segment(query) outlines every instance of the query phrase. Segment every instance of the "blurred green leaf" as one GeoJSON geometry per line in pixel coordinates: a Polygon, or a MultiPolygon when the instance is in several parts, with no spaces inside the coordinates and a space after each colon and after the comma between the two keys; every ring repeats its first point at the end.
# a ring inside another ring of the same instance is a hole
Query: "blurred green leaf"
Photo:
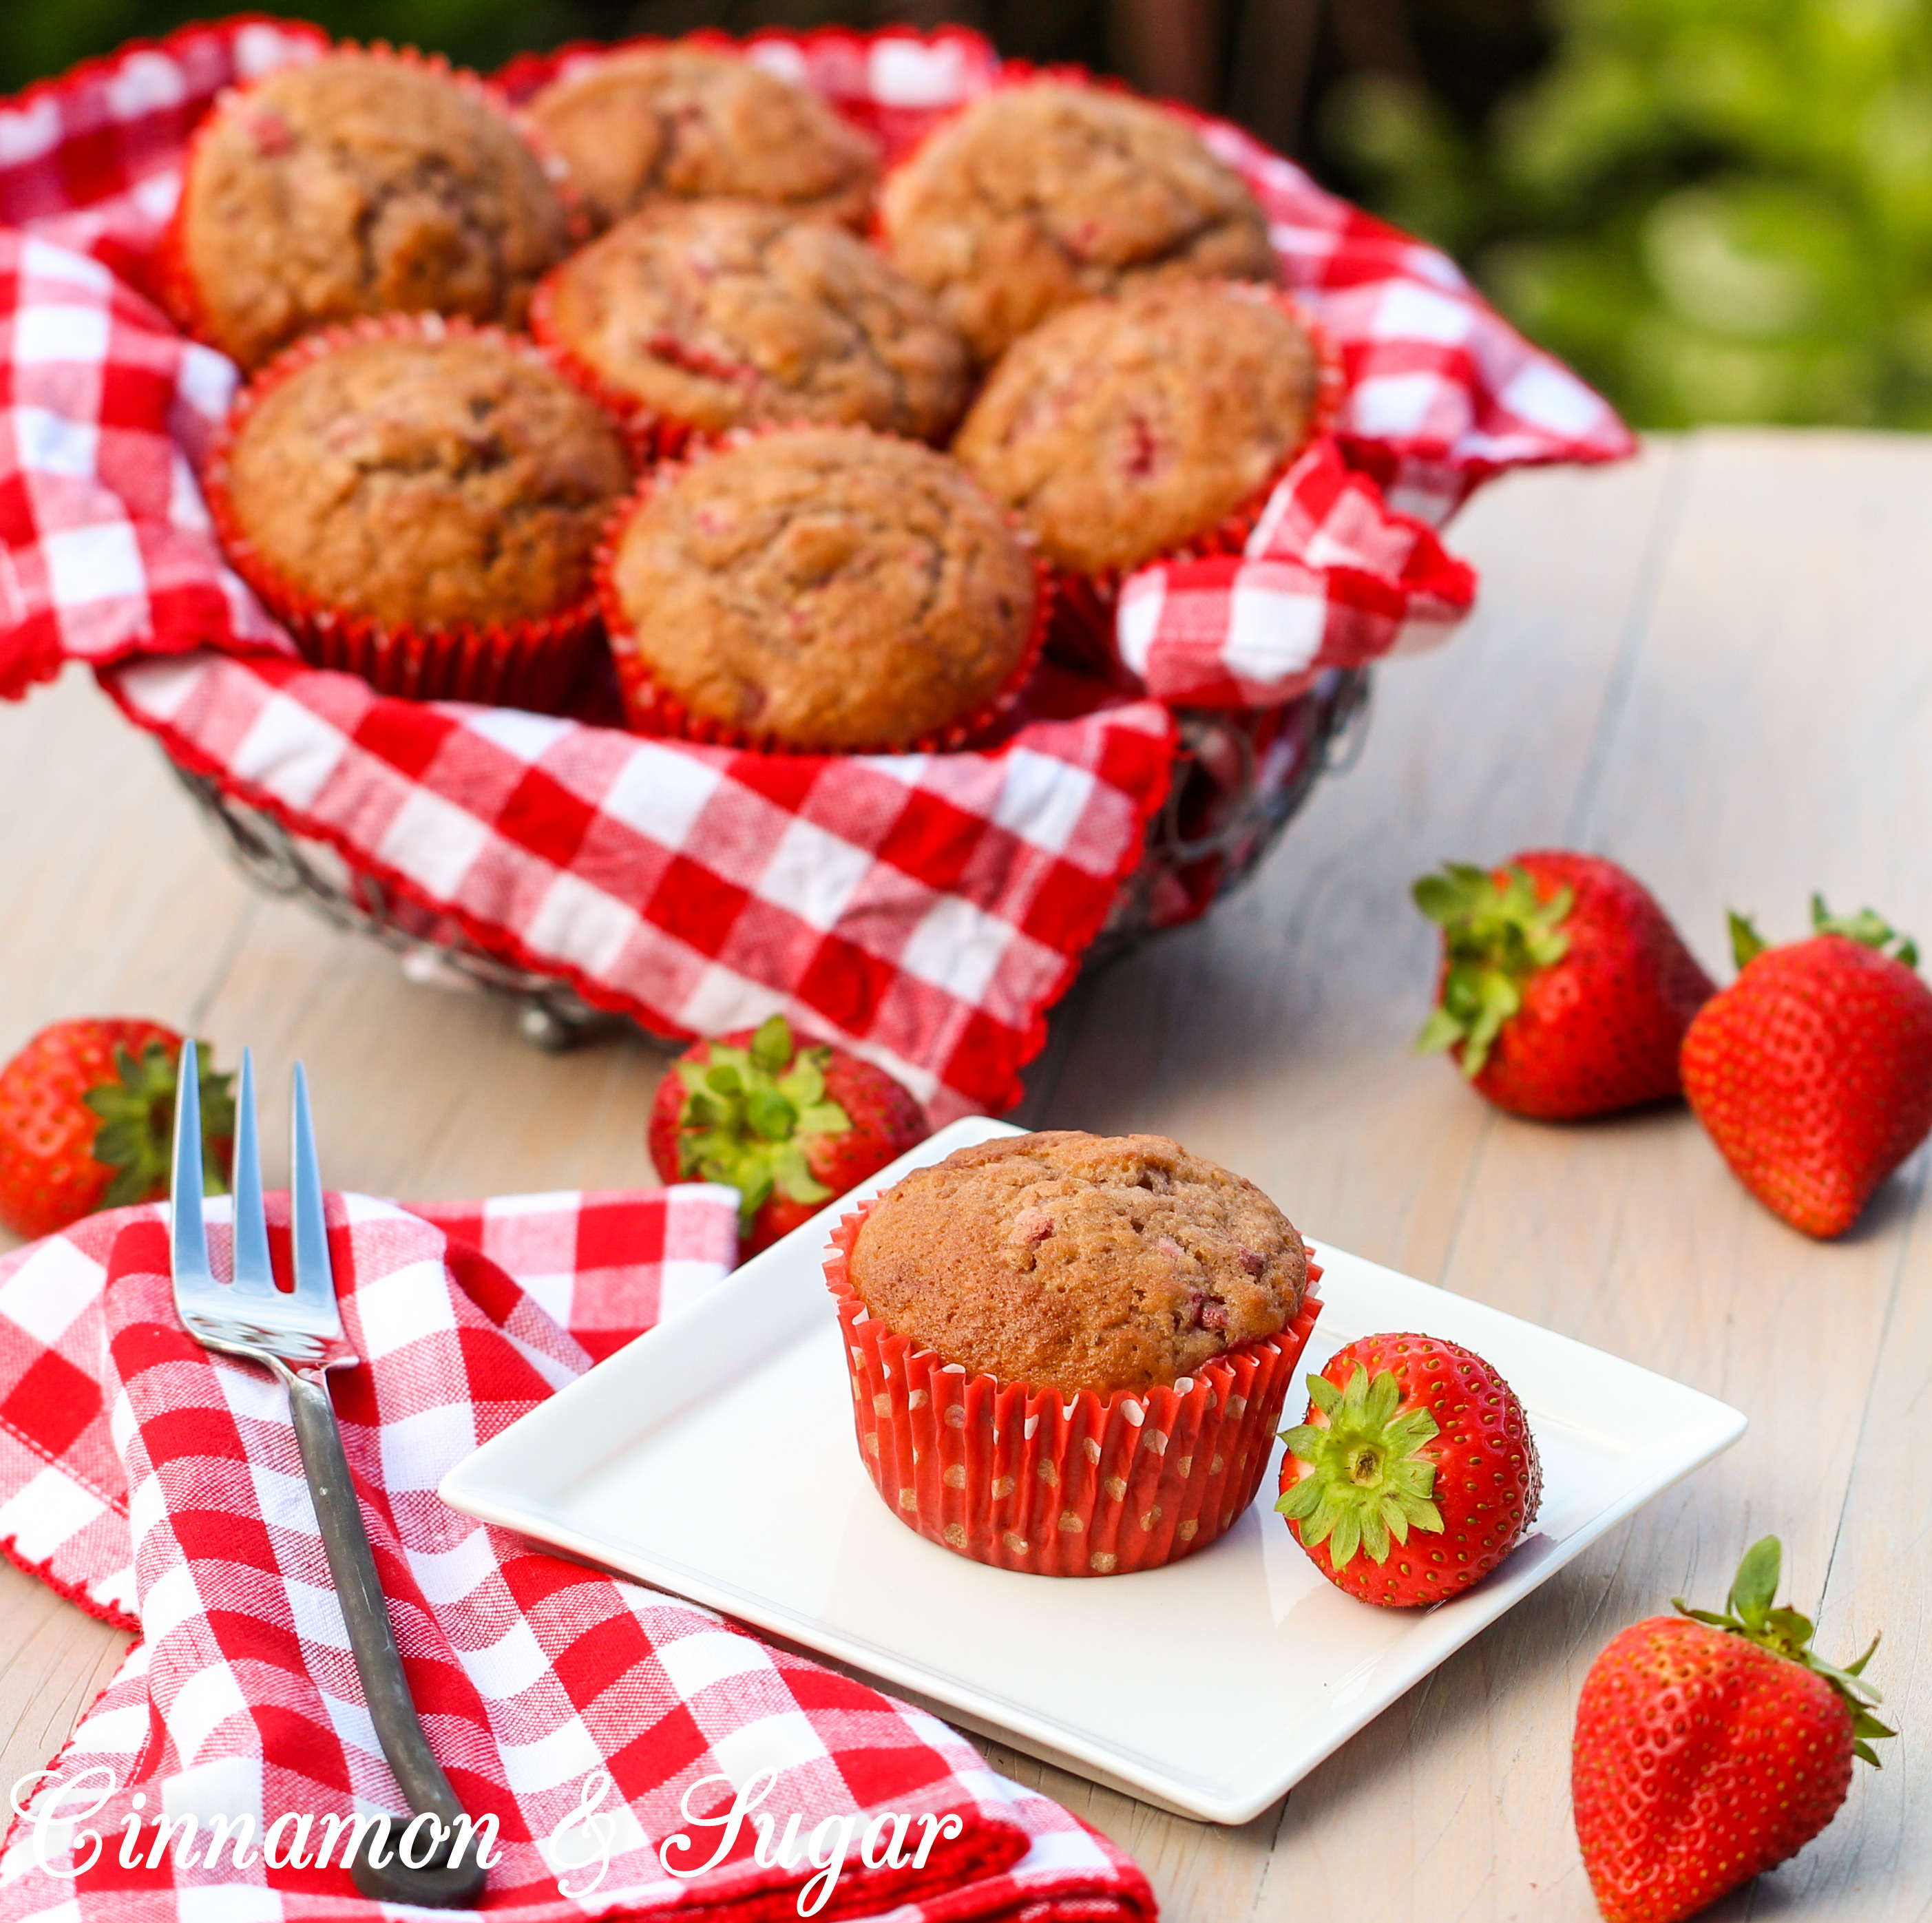
{"type": "Polygon", "coordinates": [[[1640,424],[1676,428],[1706,420],[1932,426],[1932,0],[1552,0],[1554,52],[1540,72],[1493,107],[1479,129],[1456,130],[1412,82],[1355,82],[1330,94],[1331,142],[1380,211],[1458,252],[1491,296],[1531,334],[1571,362],[1640,424]]]}

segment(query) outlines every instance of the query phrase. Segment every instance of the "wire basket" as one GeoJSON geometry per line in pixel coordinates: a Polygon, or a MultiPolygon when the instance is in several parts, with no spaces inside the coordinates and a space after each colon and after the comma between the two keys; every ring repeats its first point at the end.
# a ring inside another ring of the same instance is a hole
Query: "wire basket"
{"type": "MultiPolygon", "coordinates": [[[[1352,766],[1364,736],[1370,682],[1367,669],[1330,670],[1300,699],[1267,710],[1176,710],[1179,740],[1169,796],[1149,825],[1143,860],[1126,880],[1084,964],[1090,970],[1106,965],[1157,934],[1197,919],[1251,877],[1322,776],[1352,766]]],[[[300,901],[335,928],[370,936],[399,955],[406,977],[423,984],[473,985],[513,1000],[524,1038],[544,1049],[563,1051],[623,1018],[590,1005],[566,982],[524,969],[480,947],[454,920],[423,907],[351,866],[329,844],[293,834],[273,816],[226,794],[214,780],[170,764],[210,821],[222,846],[248,880],[265,892],[300,901]]]]}

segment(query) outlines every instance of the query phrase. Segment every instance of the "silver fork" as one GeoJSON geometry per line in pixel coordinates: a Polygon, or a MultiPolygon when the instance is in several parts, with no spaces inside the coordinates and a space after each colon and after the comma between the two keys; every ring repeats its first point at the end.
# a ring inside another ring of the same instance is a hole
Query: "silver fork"
{"type": "Polygon", "coordinates": [[[343,1333],[328,1244],[322,1192],[304,1068],[294,1069],[291,1205],[293,1293],[278,1288],[271,1264],[261,1184],[251,1052],[244,1050],[239,1078],[233,1155],[232,1282],[218,1281],[210,1264],[202,1204],[203,1178],[196,1044],[184,1042],[178,1070],[171,1212],[172,1271],[176,1311],[187,1331],[206,1348],[266,1364],[287,1388],[298,1444],[365,1698],[382,1749],[413,1814],[433,1821],[402,1832],[386,1817],[355,1831],[350,1873],[359,1891],[376,1900],[451,1907],[471,1907],[484,1886],[485,1870],[471,1853],[473,1828],[430,1746],[410,1694],[327,1388],[326,1371],[361,1360],[343,1333]]]}

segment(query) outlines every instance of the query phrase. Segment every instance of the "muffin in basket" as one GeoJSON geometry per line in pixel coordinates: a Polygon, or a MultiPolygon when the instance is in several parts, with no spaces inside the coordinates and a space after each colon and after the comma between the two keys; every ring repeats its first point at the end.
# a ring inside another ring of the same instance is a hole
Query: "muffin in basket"
{"type": "Polygon", "coordinates": [[[623,50],[571,70],[537,94],[526,109],[530,122],[567,169],[569,182],[598,224],[608,224],[658,200],[725,196],[754,200],[857,225],[867,217],[879,164],[873,143],[811,89],[788,81],[726,46],[678,43],[623,50]]]}
{"type": "Polygon", "coordinates": [[[717,431],[746,424],[806,420],[860,424],[919,439],[935,439],[952,429],[966,402],[969,369],[964,342],[929,296],[905,280],[880,254],[843,228],[752,202],[665,202],[628,218],[555,270],[541,286],[532,311],[534,329],[562,362],[610,399],[643,409],[662,422],[717,431]]]}
{"type": "Polygon", "coordinates": [[[1084,298],[1174,275],[1275,280],[1280,273],[1263,211],[1237,172],[1215,157],[1185,119],[1167,108],[1097,87],[1045,80],[995,89],[940,127],[885,183],[879,214],[886,249],[910,277],[938,297],[985,363],[1060,308],[1084,298]]]}
{"type": "Polygon", "coordinates": [[[1069,307],[1017,343],[1002,359],[968,416],[955,443],[955,454],[998,500],[1012,506],[1054,564],[1083,575],[1108,576],[1213,535],[1240,510],[1252,508],[1309,437],[1317,421],[1322,371],[1316,344],[1285,295],[1247,282],[1162,282],[1130,293],[1069,307]]]}
{"type": "Polygon", "coordinates": [[[566,207],[538,160],[480,82],[439,62],[382,49],[343,49],[223,97],[194,138],[166,251],[169,304],[184,327],[251,370],[315,327],[385,313],[428,311],[522,326],[532,289],[569,243],[566,207]]]}
{"type": "Polygon", "coordinates": [[[826,1268],[844,1331],[860,1455],[882,1498],[908,1526],[955,1552],[1003,1568],[1062,1576],[1114,1574],[1156,1568],[1204,1547],[1226,1532],[1252,1502],[1264,1470],[1292,1376],[1318,1310],[1307,1252],[1294,1227],[1257,1187],[1162,1137],[1049,1132],[986,1142],[911,1173],[838,1225],[826,1268]]]}
{"type": "Polygon", "coordinates": [[[1047,606],[1037,562],[1004,514],[953,460],[924,446],[853,428],[803,428],[755,434],[686,466],[659,468],[611,532],[600,567],[600,589],[618,676],[634,727],[705,740],[812,752],[948,747],[975,737],[1017,695],[1036,657],[1047,606]]]}
{"type": "Polygon", "coordinates": [[[266,368],[236,404],[203,481],[228,558],[317,664],[353,670],[386,693],[551,710],[567,699],[595,634],[594,556],[602,526],[631,482],[631,465],[619,424],[522,340],[432,317],[396,317],[312,336],[266,368]]]}

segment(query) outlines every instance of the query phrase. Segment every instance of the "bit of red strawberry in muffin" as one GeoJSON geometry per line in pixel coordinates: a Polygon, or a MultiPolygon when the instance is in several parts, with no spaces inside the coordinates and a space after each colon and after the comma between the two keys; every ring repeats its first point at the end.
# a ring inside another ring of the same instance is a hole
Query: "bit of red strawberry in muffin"
{"type": "MultiPolygon", "coordinates": [[[[0,1072],[0,1225],[26,1238],[52,1234],[97,1210],[158,1198],[166,1192],[171,1169],[173,1108],[182,1036],[161,1024],[137,1018],[80,1018],[57,1022],[38,1034],[0,1072]]],[[[210,1048],[199,1050],[205,1161],[213,1192],[224,1192],[216,1171],[226,1167],[234,1130],[230,1076],[214,1074],[210,1048]]]]}
{"type": "Polygon", "coordinates": [[[659,1086],[649,1126],[648,1150],[662,1180],[700,1179],[733,1185],[740,1191],[740,1256],[754,1254],[906,1150],[930,1132],[926,1115],[909,1092],[882,1070],[835,1046],[796,1046],[785,1018],[774,1015],[759,1028],[697,1043],[675,1063],[659,1086]]]}
{"type": "Polygon", "coordinates": [[[1279,1509],[1321,1573],[1351,1595],[1389,1607],[1433,1604],[1471,1586],[1501,1563],[1534,1517],[1540,1502],[1542,1473],[1533,1436],[1520,1401],[1496,1370],[1472,1351],[1438,1338],[1406,1334],[1372,1336],[1346,1345],[1308,1384],[1311,1400],[1303,1424],[1285,1432],[1279,1509]]]}
{"type": "Polygon", "coordinates": [[[1444,931],[1437,1006],[1417,1040],[1420,1051],[1449,1050],[1475,1088],[1498,1107],[1542,1119],[1577,1119],[1676,1096],[1680,1091],[1678,1052],[1687,1028],[1715,988],[1647,890],[1625,872],[1601,858],[1553,850],[1523,852],[1493,872],[1456,862],[1414,884],[1416,904],[1444,931]]]}
{"type": "Polygon", "coordinates": [[[1684,1037],[1681,1063],[1684,1090],[1694,1111],[1744,1186],[1785,1222],[1814,1237],[1835,1237],[1851,1227],[1876,1190],[1932,1130],[1932,990],[1916,972],[1917,950],[1870,910],[1835,918],[1813,897],[1814,935],[1796,944],[1770,948],[1746,920],[1731,918],[1739,976],[1701,1010],[1684,1037]]]}
{"type": "Polygon", "coordinates": [[[1573,1805],[1584,1863],[1605,1923],[1676,1923],[1794,1854],[1828,1824],[1846,1798],[1855,1756],[1877,1766],[1870,1742],[1894,1733],[1870,1713],[1879,1694],[1861,1678],[1876,1644],[1842,1670],[1811,1651],[1812,1623],[1790,1607],[1773,1608],[1782,1552],[1777,1538],[1766,1538],[1745,1555],[1724,1615],[1689,1609],[1678,1600],[1678,1616],[1652,1618],[1619,1632],[1592,1664],[1580,1698],[1573,1746],[1573,1805]]]}

